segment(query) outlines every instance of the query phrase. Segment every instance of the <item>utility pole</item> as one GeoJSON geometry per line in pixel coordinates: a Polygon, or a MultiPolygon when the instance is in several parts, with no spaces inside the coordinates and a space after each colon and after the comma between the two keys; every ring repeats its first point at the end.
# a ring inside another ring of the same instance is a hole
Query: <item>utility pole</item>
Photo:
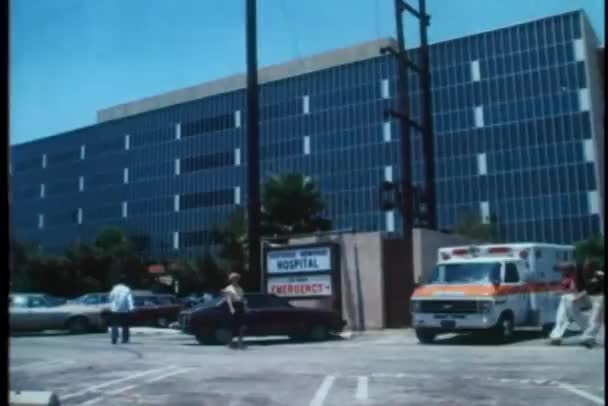
{"type": "Polygon", "coordinates": [[[427,28],[430,24],[430,17],[426,12],[426,0],[419,0],[420,38],[421,42],[419,50],[422,116],[423,126],[422,140],[424,160],[425,176],[425,198],[427,227],[433,230],[437,230],[437,220],[435,178],[434,145],[433,119],[432,116],[432,100],[429,51],[428,43],[427,28]]]}
{"type": "Polygon", "coordinates": [[[385,114],[399,119],[401,123],[401,145],[402,173],[401,188],[397,191],[399,207],[402,216],[404,236],[409,236],[413,225],[419,220],[423,220],[425,228],[437,229],[436,214],[434,154],[432,118],[431,85],[427,30],[430,18],[426,11],[425,0],[419,0],[419,11],[402,0],[395,0],[395,13],[398,49],[396,50],[389,46],[381,49],[382,54],[389,53],[397,58],[399,69],[399,111],[389,110],[385,114]],[[425,182],[424,193],[419,193],[419,189],[414,190],[412,186],[411,163],[411,142],[410,127],[417,129],[422,136],[425,174],[425,182]],[[421,44],[420,49],[420,62],[418,66],[408,59],[405,44],[402,15],[405,10],[419,19],[421,44]],[[421,91],[422,121],[419,123],[411,119],[409,113],[409,100],[408,69],[412,70],[420,76],[421,91]],[[416,200],[416,208],[413,203],[414,196],[416,200]]]}
{"type": "Polygon", "coordinates": [[[256,0],[246,0],[246,50],[247,72],[247,104],[246,108],[247,150],[247,197],[249,264],[248,275],[246,275],[247,288],[254,291],[261,291],[261,260],[260,251],[261,247],[260,232],[260,195],[259,120],[257,48],[256,5],[256,0]]]}

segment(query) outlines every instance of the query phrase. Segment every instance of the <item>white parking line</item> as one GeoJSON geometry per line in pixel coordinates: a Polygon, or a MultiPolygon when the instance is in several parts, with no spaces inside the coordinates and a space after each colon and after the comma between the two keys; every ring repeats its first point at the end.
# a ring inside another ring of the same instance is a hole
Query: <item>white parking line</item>
{"type": "MultiPolygon", "coordinates": [[[[165,371],[168,369],[166,368],[158,368],[156,369],[148,370],[121,378],[105,382],[101,384],[95,385],[73,393],[60,396],[62,400],[65,400],[83,395],[115,384],[130,380],[144,376],[152,374],[156,372],[165,371]]],[[[168,368],[174,368],[172,365],[168,368]]]]}
{"type": "Polygon", "coordinates": [[[190,371],[194,369],[195,368],[181,368],[183,369],[178,369],[171,372],[166,373],[166,374],[155,377],[146,381],[146,383],[152,383],[157,382],[168,377],[176,375],[190,371]]]}
{"type": "Polygon", "coordinates": [[[368,394],[369,378],[366,376],[359,376],[357,381],[356,398],[359,401],[366,401],[368,398],[368,394]]]}
{"type": "Polygon", "coordinates": [[[138,385],[131,385],[111,391],[108,391],[107,394],[112,395],[116,395],[127,391],[132,389],[136,387],[138,385]]]}
{"type": "Polygon", "coordinates": [[[325,400],[335,380],[335,376],[326,376],[314,396],[310,403],[310,406],[323,406],[325,400]]]}
{"type": "Polygon", "coordinates": [[[572,386],[568,384],[561,383],[557,385],[559,387],[570,392],[597,404],[600,405],[604,405],[604,399],[601,398],[583,391],[572,386]]]}
{"type": "Polygon", "coordinates": [[[10,366],[10,371],[14,371],[31,368],[40,368],[44,369],[50,366],[54,366],[62,364],[66,364],[73,363],[73,361],[68,361],[58,360],[50,361],[46,360],[48,361],[40,361],[27,364],[23,365],[14,366],[10,366]]]}

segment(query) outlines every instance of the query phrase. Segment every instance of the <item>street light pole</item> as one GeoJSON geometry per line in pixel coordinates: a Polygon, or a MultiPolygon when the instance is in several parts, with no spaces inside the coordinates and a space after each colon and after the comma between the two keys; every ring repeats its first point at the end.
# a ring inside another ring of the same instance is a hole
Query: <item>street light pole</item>
{"type": "Polygon", "coordinates": [[[259,120],[257,47],[256,0],[246,0],[246,31],[247,93],[246,116],[247,152],[247,198],[249,261],[248,275],[246,276],[247,288],[256,291],[261,291],[261,259],[260,226],[260,201],[259,136],[259,120]]]}

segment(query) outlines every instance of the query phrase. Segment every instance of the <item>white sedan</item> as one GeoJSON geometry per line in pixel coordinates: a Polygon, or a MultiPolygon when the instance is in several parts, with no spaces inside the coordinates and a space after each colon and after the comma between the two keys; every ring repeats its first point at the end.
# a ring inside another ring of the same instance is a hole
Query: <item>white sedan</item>
{"type": "Polygon", "coordinates": [[[44,294],[9,294],[10,308],[10,328],[11,332],[24,331],[67,330],[72,333],[82,333],[92,331],[106,331],[107,327],[101,316],[101,311],[99,308],[77,304],[52,305],[44,294]]]}

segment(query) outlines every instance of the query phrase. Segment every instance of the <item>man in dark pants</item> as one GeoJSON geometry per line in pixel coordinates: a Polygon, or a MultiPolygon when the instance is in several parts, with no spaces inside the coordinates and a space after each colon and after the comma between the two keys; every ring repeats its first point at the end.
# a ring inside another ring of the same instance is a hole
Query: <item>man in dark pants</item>
{"type": "Polygon", "coordinates": [[[122,327],[122,343],[128,343],[129,339],[129,316],[134,307],[132,294],[130,289],[124,282],[124,278],[121,278],[121,282],[114,286],[109,296],[111,307],[111,334],[112,344],[116,344],[118,339],[118,327],[122,327]]]}

